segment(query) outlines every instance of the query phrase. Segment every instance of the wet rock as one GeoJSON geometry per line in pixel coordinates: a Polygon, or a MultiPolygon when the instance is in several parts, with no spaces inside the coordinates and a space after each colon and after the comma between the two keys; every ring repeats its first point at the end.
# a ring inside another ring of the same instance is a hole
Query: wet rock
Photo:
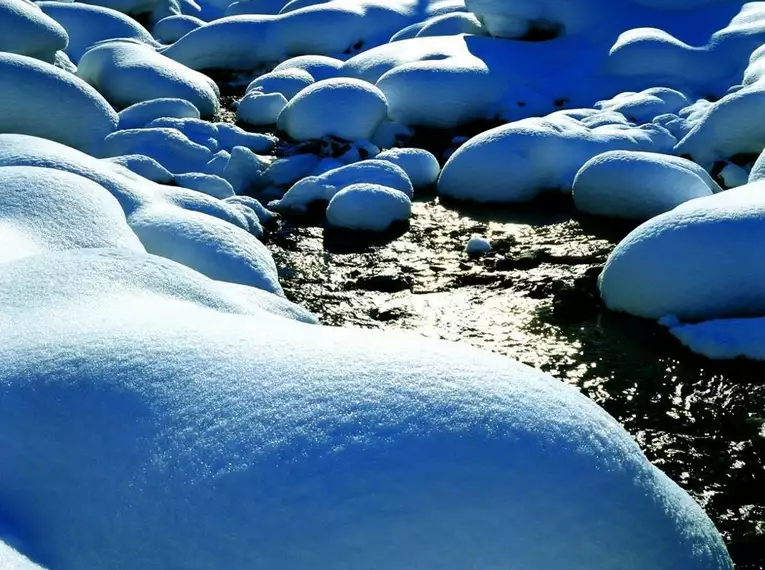
{"type": "Polygon", "coordinates": [[[405,275],[384,273],[386,274],[381,274],[361,277],[351,284],[349,288],[388,293],[394,293],[412,289],[413,281],[411,277],[405,275]]]}

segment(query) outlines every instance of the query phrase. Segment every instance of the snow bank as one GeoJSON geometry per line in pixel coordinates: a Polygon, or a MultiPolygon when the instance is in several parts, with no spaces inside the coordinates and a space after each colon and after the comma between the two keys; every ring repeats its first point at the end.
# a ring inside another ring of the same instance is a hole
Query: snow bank
{"type": "Polygon", "coordinates": [[[600,279],[600,291],[608,308],[650,318],[659,318],[672,314],[682,320],[700,320],[765,314],[765,291],[760,285],[765,275],[765,265],[758,246],[765,238],[765,186],[761,183],[754,183],[708,197],[692,200],[643,224],[624,239],[610,255],[600,279]]]}
{"type": "Polygon", "coordinates": [[[277,126],[294,139],[301,141],[331,136],[350,141],[370,139],[387,114],[387,105],[383,93],[371,84],[353,78],[338,78],[317,82],[299,92],[285,107],[279,116],[277,126]]]}
{"type": "Polygon", "coordinates": [[[44,13],[34,3],[24,0],[4,0],[0,5],[0,52],[10,52],[28,56],[52,63],[55,59],[56,52],[67,47],[68,37],[65,29],[53,19],[44,13]]]}
{"type": "Polygon", "coordinates": [[[123,130],[139,128],[158,118],[200,118],[199,110],[190,102],[182,99],[172,98],[159,98],[153,100],[137,103],[126,108],[119,112],[119,129],[123,130]]]}
{"type": "Polygon", "coordinates": [[[121,107],[127,107],[136,103],[159,98],[176,98],[188,100],[199,110],[202,117],[210,117],[216,113],[219,107],[219,92],[215,83],[204,75],[185,67],[142,44],[126,41],[109,41],[92,48],[80,59],[77,75],[98,89],[112,104],[121,107]]]}
{"type": "Polygon", "coordinates": [[[28,554],[53,568],[250,568],[320,568],[377,570],[410,567],[452,570],[513,565],[537,569],[597,570],[619,567],[657,570],[733,568],[718,532],[692,499],[651,464],[617,422],[571,387],[501,356],[408,334],[310,326],[240,308],[214,283],[165,260],[115,249],[36,256],[5,264],[0,277],[0,432],[13,436],[0,438],[0,497],[15,531],[29,548],[28,554]]]}
{"type": "Polygon", "coordinates": [[[69,40],[65,52],[75,64],[79,62],[85,51],[96,43],[105,40],[119,38],[129,38],[146,44],[155,47],[159,45],[154,39],[151,34],[133,19],[113,9],[76,2],[43,1],[38,3],[43,12],[55,20],[66,30],[69,40]]]}
{"type": "Polygon", "coordinates": [[[327,222],[332,226],[346,229],[378,232],[385,231],[394,223],[408,220],[411,214],[411,202],[408,196],[399,190],[375,184],[362,183],[351,185],[336,193],[329,202],[326,212],[327,222]]]}
{"type": "Polygon", "coordinates": [[[573,197],[576,208],[583,212],[599,215],[640,220],[645,220],[672,209],[676,206],[694,198],[711,195],[722,190],[703,168],[690,161],[681,158],[653,153],[624,151],[612,151],[598,155],[587,162],[577,174],[573,184],[573,197]]]}
{"type": "Polygon", "coordinates": [[[117,125],[117,114],[97,91],[80,79],[53,66],[28,57],[0,52],[0,132],[26,134],[54,140],[80,150],[93,151],[107,135],[114,131],[117,125]]]}
{"type": "Polygon", "coordinates": [[[440,166],[436,158],[429,152],[423,149],[411,148],[392,148],[376,155],[374,159],[388,161],[400,167],[404,170],[411,181],[414,188],[426,188],[434,185],[437,181],[440,171],[440,166]]]}
{"type": "Polygon", "coordinates": [[[527,119],[492,129],[473,138],[458,148],[445,165],[438,182],[438,192],[453,198],[485,202],[522,202],[531,200],[543,192],[552,190],[567,191],[571,190],[577,171],[589,160],[599,154],[612,150],[668,152],[676,142],[669,132],[657,125],[650,124],[639,127],[616,124],[589,128],[579,120],[562,115],[552,117],[527,119]]]}
{"type": "Polygon", "coordinates": [[[395,189],[402,192],[410,199],[413,195],[413,187],[405,171],[391,162],[380,160],[368,160],[333,169],[317,176],[311,176],[304,178],[293,185],[282,199],[273,203],[273,207],[280,211],[292,211],[304,212],[311,203],[319,201],[329,202],[336,193],[351,185],[367,183],[395,189]]]}

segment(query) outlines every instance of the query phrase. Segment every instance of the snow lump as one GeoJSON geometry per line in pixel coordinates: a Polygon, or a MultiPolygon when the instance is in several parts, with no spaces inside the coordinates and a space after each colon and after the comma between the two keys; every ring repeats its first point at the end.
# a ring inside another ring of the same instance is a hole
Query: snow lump
{"type": "Polygon", "coordinates": [[[405,194],[395,189],[375,184],[369,184],[361,183],[348,186],[333,196],[328,205],[326,213],[328,223],[332,226],[346,229],[379,232],[386,230],[395,222],[407,221],[411,214],[411,201],[405,194]]]}

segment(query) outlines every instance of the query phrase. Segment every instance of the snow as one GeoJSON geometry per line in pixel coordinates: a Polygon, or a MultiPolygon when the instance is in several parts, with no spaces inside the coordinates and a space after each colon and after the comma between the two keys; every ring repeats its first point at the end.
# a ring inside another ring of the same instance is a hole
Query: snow
{"type": "Polygon", "coordinates": [[[391,148],[376,155],[374,159],[388,161],[400,167],[404,170],[411,181],[414,188],[426,188],[436,184],[440,171],[440,166],[436,158],[429,152],[425,150],[416,148],[391,148]]]}
{"type": "Polygon", "coordinates": [[[749,180],[749,172],[744,168],[733,163],[729,163],[724,166],[719,175],[723,183],[726,188],[733,188],[745,185],[749,180]]]}
{"type": "Polygon", "coordinates": [[[747,319],[725,319],[713,320],[695,324],[686,324],[673,326],[670,330],[671,334],[692,351],[703,355],[711,359],[733,359],[741,357],[758,360],[765,360],[765,318],[751,318],[747,319]]]}
{"type": "Polygon", "coordinates": [[[117,114],[97,91],[80,79],[49,64],[24,56],[0,52],[0,133],[19,133],[42,137],[59,142],[80,150],[93,151],[109,133],[115,130],[118,121],[117,114]]]}
{"type": "Polygon", "coordinates": [[[23,0],[4,0],[0,5],[0,52],[11,52],[36,58],[53,64],[57,51],[67,48],[68,38],[66,30],[57,22],[42,11],[34,3],[23,0]]]}
{"type": "Polygon", "coordinates": [[[35,564],[26,557],[22,555],[11,547],[11,546],[0,540],[0,567],[4,570],[45,570],[40,566],[35,564]]]}
{"type": "Polygon", "coordinates": [[[251,91],[244,96],[239,102],[236,114],[238,122],[243,122],[255,126],[276,125],[279,115],[289,101],[280,93],[265,94],[258,91],[251,91]]]}
{"type": "Polygon", "coordinates": [[[137,103],[126,108],[119,112],[119,129],[123,130],[139,128],[158,118],[200,118],[199,110],[190,102],[182,99],[172,98],[158,98],[153,100],[137,103]]]}
{"type": "Polygon", "coordinates": [[[343,61],[338,59],[319,55],[305,55],[291,58],[281,63],[274,68],[273,72],[279,72],[289,70],[301,70],[306,72],[316,81],[321,81],[339,76],[343,61]]]}
{"type": "Polygon", "coordinates": [[[159,128],[168,128],[178,130],[190,140],[202,146],[206,147],[212,152],[216,152],[219,150],[218,135],[219,137],[217,125],[199,119],[191,118],[159,118],[153,120],[145,125],[146,129],[159,128]]]}
{"type": "Polygon", "coordinates": [[[478,235],[472,235],[468,241],[465,248],[465,253],[470,254],[484,254],[492,251],[492,246],[490,241],[486,237],[478,235]]]}
{"type": "Polygon", "coordinates": [[[271,15],[277,15],[288,1],[286,0],[240,0],[232,3],[225,9],[225,16],[231,16],[248,14],[271,15]]]}
{"type": "Polygon", "coordinates": [[[411,202],[408,196],[399,190],[375,184],[361,183],[351,185],[336,193],[329,202],[326,212],[327,220],[330,226],[347,229],[377,232],[386,231],[393,223],[405,221],[411,216],[411,202]]]}
{"type": "Polygon", "coordinates": [[[66,30],[69,40],[65,52],[76,65],[86,50],[96,43],[105,40],[120,38],[129,38],[153,47],[159,46],[150,33],[133,19],[115,10],[98,6],[94,6],[78,2],[67,2],[46,1],[37,3],[43,12],[58,22],[66,30]]]}
{"type": "Polygon", "coordinates": [[[136,154],[128,154],[106,159],[103,160],[122,165],[138,175],[158,183],[167,184],[173,181],[174,177],[171,173],[154,159],[144,155],[136,154]]]}
{"type": "Polygon", "coordinates": [[[274,202],[272,207],[279,211],[288,211],[305,212],[310,204],[319,201],[329,202],[335,194],[347,187],[356,184],[372,184],[395,189],[403,193],[410,199],[413,195],[413,187],[405,171],[391,162],[373,159],[336,168],[317,176],[309,176],[301,179],[290,188],[281,200],[274,202]]]}
{"type": "Polygon", "coordinates": [[[113,105],[123,108],[141,102],[159,98],[176,98],[188,100],[199,110],[202,117],[212,117],[219,109],[219,91],[217,85],[206,76],[177,63],[143,44],[131,41],[115,40],[100,43],[85,53],[79,63],[77,75],[98,89],[113,105]]]}
{"type": "Polygon", "coordinates": [[[598,155],[587,162],[577,174],[573,184],[573,198],[576,209],[591,214],[640,220],[645,220],[672,209],[676,206],[694,198],[709,196],[722,190],[704,169],[692,162],[681,158],[653,153],[624,151],[612,151],[598,155]]]}
{"type": "Polygon", "coordinates": [[[304,325],[257,310],[245,297],[166,260],[122,250],[88,250],[36,256],[5,264],[0,276],[0,435],[0,477],[4,510],[32,557],[54,568],[251,568],[323,568],[376,570],[407,567],[454,569],[497,567],[497,561],[540,570],[597,568],[716,569],[732,568],[719,534],[691,498],[648,462],[633,440],[610,416],[569,386],[501,356],[408,334],[304,325]]]}
{"type": "Polygon", "coordinates": [[[264,134],[247,132],[240,128],[234,125],[223,123],[215,123],[218,132],[217,137],[217,141],[222,149],[230,151],[235,147],[239,146],[247,148],[256,153],[269,153],[274,149],[276,141],[273,137],[264,134]]]}
{"type": "Polygon", "coordinates": [[[279,115],[277,126],[295,140],[301,141],[331,136],[350,141],[362,139],[370,139],[381,122],[387,117],[387,106],[385,98],[381,91],[370,84],[360,80],[349,78],[326,79],[313,84],[299,92],[285,107],[279,115]]]}
{"type": "Polygon", "coordinates": [[[267,94],[278,93],[282,94],[288,101],[295,97],[298,93],[315,82],[314,78],[306,71],[301,69],[289,68],[271,72],[263,75],[252,81],[247,87],[245,93],[256,91],[267,94]]]}
{"type": "Polygon", "coordinates": [[[676,141],[669,132],[657,125],[649,124],[638,127],[620,124],[608,124],[591,128],[575,118],[559,114],[545,118],[531,118],[494,128],[478,135],[459,147],[445,164],[438,182],[438,192],[452,198],[482,202],[523,202],[531,200],[546,191],[570,191],[577,173],[588,160],[609,150],[624,150],[662,152],[669,152],[676,141]]]}
{"type": "Polygon", "coordinates": [[[601,295],[608,308],[652,319],[673,315],[682,320],[703,320],[747,316],[765,315],[765,291],[760,285],[765,275],[765,267],[758,245],[765,237],[765,188],[761,181],[707,197],[692,200],[644,223],[625,238],[613,251],[606,264],[599,283],[601,295]]]}
{"type": "Polygon", "coordinates": [[[154,37],[161,42],[168,43],[173,43],[187,33],[205,24],[204,20],[188,15],[173,15],[162,19],[155,24],[152,30],[154,37]]]}
{"type": "Polygon", "coordinates": [[[152,158],[169,171],[175,173],[196,172],[201,171],[203,167],[212,157],[212,152],[206,147],[192,141],[177,129],[164,127],[133,129],[116,131],[105,138],[99,152],[101,158],[133,154],[143,154],[152,158]]]}
{"type": "Polygon", "coordinates": [[[199,191],[219,199],[224,199],[235,195],[230,183],[222,178],[214,175],[199,173],[187,173],[185,174],[176,174],[173,179],[179,186],[199,191]]]}
{"type": "Polygon", "coordinates": [[[178,0],[76,0],[79,2],[106,7],[133,16],[149,14],[154,22],[171,15],[180,13],[180,6],[178,0]]]}

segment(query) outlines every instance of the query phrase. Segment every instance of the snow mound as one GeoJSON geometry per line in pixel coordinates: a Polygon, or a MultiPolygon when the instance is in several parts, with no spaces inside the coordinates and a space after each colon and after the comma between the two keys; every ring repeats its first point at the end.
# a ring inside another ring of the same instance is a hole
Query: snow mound
{"type": "Polygon", "coordinates": [[[278,93],[282,94],[288,101],[295,97],[299,92],[314,83],[314,79],[307,71],[300,69],[282,69],[284,70],[270,72],[259,77],[250,83],[247,87],[245,93],[256,91],[267,94],[278,93]]]}
{"type": "Polygon", "coordinates": [[[305,55],[291,58],[281,63],[274,68],[272,72],[279,72],[289,70],[301,70],[309,73],[315,81],[320,81],[336,77],[340,74],[343,63],[344,62],[338,59],[319,55],[305,55]]]}
{"type": "Polygon", "coordinates": [[[206,147],[212,152],[216,152],[220,149],[217,139],[219,135],[217,125],[203,120],[192,118],[158,118],[144,125],[146,129],[159,128],[168,128],[178,130],[190,140],[202,146],[206,147]]]}
{"type": "Polygon", "coordinates": [[[660,115],[675,114],[691,104],[686,96],[678,91],[667,88],[651,88],[638,93],[632,92],[622,93],[611,99],[597,102],[594,106],[596,109],[621,113],[629,121],[641,124],[650,122],[660,115]]]}
{"type": "Polygon", "coordinates": [[[10,260],[43,252],[69,249],[111,247],[122,247],[143,251],[141,244],[126,222],[124,212],[114,197],[98,184],[78,175],[53,169],[25,166],[0,166],[0,263],[10,260]]]}
{"type": "Polygon", "coordinates": [[[486,31],[476,16],[470,13],[457,12],[436,16],[424,22],[417,32],[415,37],[444,36],[449,36],[463,34],[485,35],[486,31]]]}
{"type": "Polygon", "coordinates": [[[0,52],[0,132],[28,134],[56,141],[80,150],[93,151],[109,133],[115,130],[118,121],[116,113],[96,90],[78,78],[53,66],[28,57],[0,52]]]}
{"type": "Polygon", "coordinates": [[[362,139],[370,139],[379,125],[387,117],[387,105],[383,93],[373,85],[360,80],[349,78],[337,78],[317,82],[304,89],[288,103],[279,116],[277,126],[294,139],[301,141],[331,136],[350,141],[362,139]]]}
{"type": "Polygon", "coordinates": [[[105,138],[99,152],[99,156],[103,158],[134,154],[142,154],[152,158],[169,171],[174,173],[199,172],[212,157],[212,152],[206,147],[192,141],[177,129],[162,127],[116,131],[105,138]]]}
{"type": "Polygon", "coordinates": [[[758,360],[765,360],[765,318],[751,318],[747,319],[721,319],[708,321],[696,324],[684,324],[671,327],[670,332],[683,344],[691,350],[712,359],[722,360],[740,358],[740,357],[758,360]]]}
{"type": "Polygon", "coordinates": [[[158,41],[166,43],[173,43],[191,31],[205,24],[204,20],[188,15],[173,15],[162,19],[155,24],[152,30],[153,35],[158,41]]]}
{"type": "Polygon", "coordinates": [[[224,199],[234,196],[234,192],[230,183],[220,177],[212,175],[200,173],[188,173],[186,174],[176,174],[174,180],[179,186],[202,192],[219,199],[224,199]]]}
{"type": "Polygon", "coordinates": [[[722,191],[719,186],[704,169],[692,162],[681,158],[653,153],[626,151],[611,151],[599,155],[588,161],[577,174],[573,184],[573,197],[576,208],[590,214],[640,220],[645,220],[667,211],[689,200],[722,191]]]}
{"type": "Polygon", "coordinates": [[[131,18],[115,10],[98,6],[94,6],[78,2],[43,1],[38,3],[43,12],[58,22],[66,30],[69,40],[65,52],[76,65],[88,48],[101,41],[118,38],[129,38],[146,44],[153,47],[159,47],[157,43],[148,31],[131,18]]]}
{"type": "Polygon", "coordinates": [[[106,159],[106,161],[121,165],[138,175],[158,183],[165,184],[172,182],[174,178],[172,173],[171,173],[154,159],[144,155],[136,154],[124,155],[106,159]]]}
{"type": "Polygon", "coordinates": [[[319,201],[329,202],[335,194],[347,187],[356,184],[372,184],[392,188],[401,192],[411,199],[413,195],[413,186],[405,171],[391,162],[373,159],[336,168],[317,176],[309,176],[295,183],[279,201],[273,203],[273,207],[280,211],[292,211],[305,212],[310,204],[319,201]]]}
{"type": "Polygon", "coordinates": [[[451,569],[504,567],[509,559],[519,568],[581,570],[686,568],[724,570],[733,568],[718,532],[691,498],[650,463],[616,421],[573,388],[502,356],[409,334],[313,326],[232,307],[216,284],[165,260],[122,251],[102,250],[36,256],[5,264],[0,283],[0,434],[13,434],[0,440],[0,495],[12,528],[29,548],[26,554],[54,568],[186,568],[318,568],[378,570],[409,567],[451,569]]]}
{"type": "Polygon", "coordinates": [[[237,120],[255,126],[276,125],[279,115],[288,102],[284,95],[280,93],[275,93],[265,94],[259,91],[251,91],[244,96],[239,102],[237,109],[237,120]]]}
{"type": "Polygon", "coordinates": [[[77,75],[98,89],[112,104],[123,108],[141,102],[161,98],[175,98],[189,100],[199,111],[202,117],[212,117],[219,109],[219,91],[215,83],[205,75],[185,67],[142,44],[129,41],[114,41],[103,42],[86,52],[79,62],[77,75]]]}
{"type": "Polygon", "coordinates": [[[676,142],[669,132],[657,125],[651,124],[638,127],[618,124],[608,124],[589,129],[582,121],[562,115],[552,117],[527,119],[494,128],[471,139],[457,149],[444,166],[438,182],[438,193],[454,198],[482,202],[523,202],[531,200],[546,191],[570,191],[578,170],[591,158],[611,150],[622,150],[668,152],[676,142]]]}
{"type": "Polygon", "coordinates": [[[139,128],[158,118],[200,118],[199,110],[190,102],[182,99],[172,98],[159,98],[153,100],[137,103],[126,108],[119,112],[119,129],[123,130],[139,128]]]}
{"type": "Polygon", "coordinates": [[[745,316],[759,316],[765,314],[765,290],[761,285],[765,272],[765,266],[757,244],[765,238],[765,186],[759,182],[688,202],[643,224],[626,237],[613,251],[606,264],[599,283],[602,297],[609,308],[648,318],[660,318],[670,314],[684,320],[701,320],[745,316]]]}
{"type": "Polygon", "coordinates": [[[54,63],[56,52],[67,47],[68,39],[67,32],[62,26],[33,3],[25,0],[4,0],[0,5],[0,52],[11,52],[39,59],[50,63],[54,63]]]}
{"type": "Polygon", "coordinates": [[[275,15],[279,14],[281,10],[287,2],[287,0],[240,0],[231,3],[225,10],[225,16],[230,16],[251,14],[262,15],[275,15]]]}
{"type": "Polygon", "coordinates": [[[477,235],[472,235],[465,247],[465,253],[470,254],[484,254],[492,251],[492,246],[490,241],[485,237],[477,235]]]}
{"type": "Polygon", "coordinates": [[[440,166],[436,158],[429,152],[425,150],[416,148],[391,148],[376,155],[374,159],[388,161],[400,167],[404,170],[411,181],[414,188],[426,188],[436,184],[440,171],[440,166]]]}
{"type": "Polygon", "coordinates": [[[329,202],[326,212],[327,220],[330,226],[346,229],[379,232],[387,230],[393,223],[405,221],[411,216],[411,202],[408,196],[399,190],[375,184],[362,183],[351,185],[336,193],[329,202]]]}

